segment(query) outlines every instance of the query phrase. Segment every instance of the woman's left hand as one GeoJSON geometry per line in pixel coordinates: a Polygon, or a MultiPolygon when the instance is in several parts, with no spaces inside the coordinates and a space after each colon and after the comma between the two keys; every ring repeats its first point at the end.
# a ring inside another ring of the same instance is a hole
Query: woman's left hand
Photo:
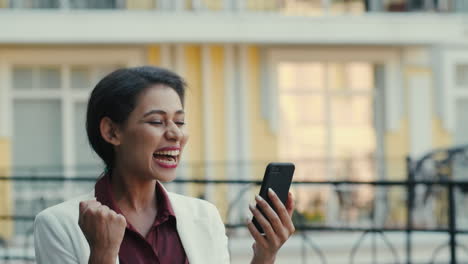
{"type": "Polygon", "coordinates": [[[255,241],[253,246],[254,255],[251,264],[258,263],[267,264],[274,263],[278,251],[281,247],[295,231],[295,228],[292,221],[292,216],[294,208],[294,201],[291,193],[289,192],[287,201],[285,206],[271,188],[268,192],[269,197],[273,204],[275,210],[263,199],[257,195],[256,198],[257,204],[262,210],[264,214],[263,214],[254,206],[250,205],[250,209],[259,224],[263,229],[265,234],[263,235],[259,232],[250,219],[247,225],[249,230],[255,241]]]}

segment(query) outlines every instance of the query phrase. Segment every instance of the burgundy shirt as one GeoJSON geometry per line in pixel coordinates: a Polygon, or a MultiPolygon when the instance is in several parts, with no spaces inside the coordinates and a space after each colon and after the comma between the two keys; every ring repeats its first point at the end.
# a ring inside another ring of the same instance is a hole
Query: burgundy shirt
{"type": "MultiPolygon", "coordinates": [[[[176,218],[166,192],[158,181],[156,185],[157,205],[157,215],[151,228],[146,237],[143,237],[131,224],[128,220],[126,229],[122,243],[119,252],[119,260],[121,264],[163,264],[167,263],[176,264],[189,264],[188,260],[176,228],[176,218]]],[[[111,189],[110,179],[110,175],[105,175],[95,184],[95,193],[97,201],[107,206],[118,213],[123,214],[115,202],[111,189]]]]}

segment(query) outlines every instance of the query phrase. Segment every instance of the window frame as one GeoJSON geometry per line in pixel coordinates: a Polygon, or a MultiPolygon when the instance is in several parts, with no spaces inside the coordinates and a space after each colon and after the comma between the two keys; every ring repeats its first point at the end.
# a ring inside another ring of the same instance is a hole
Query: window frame
{"type": "MultiPolygon", "coordinates": [[[[261,90],[261,104],[262,114],[269,124],[272,133],[278,135],[279,105],[278,69],[279,63],[287,61],[292,62],[353,62],[358,61],[371,63],[377,66],[374,73],[377,91],[379,95],[375,97],[377,109],[382,119],[374,121],[376,125],[376,152],[377,160],[375,167],[376,180],[387,180],[387,164],[388,158],[385,146],[385,135],[399,130],[407,108],[400,103],[404,100],[403,76],[401,65],[401,52],[398,48],[382,47],[328,47],[322,46],[306,47],[289,47],[285,46],[266,48],[262,50],[262,71],[264,75],[261,90]]],[[[375,199],[377,222],[383,221],[385,213],[384,201],[380,199],[375,199]]],[[[376,197],[382,197],[384,190],[376,190],[376,197]]],[[[334,166],[326,164],[329,168],[334,166]]],[[[335,206],[331,203],[331,207],[335,206]]]]}
{"type": "MultiPolygon", "coordinates": [[[[14,100],[20,99],[43,100],[59,100],[61,104],[62,118],[61,122],[62,136],[62,165],[65,169],[63,173],[64,177],[75,177],[74,169],[76,165],[75,132],[74,124],[75,108],[76,103],[86,103],[92,88],[86,90],[82,89],[71,89],[70,74],[71,66],[78,65],[120,65],[130,67],[140,65],[145,62],[145,56],[144,49],[134,48],[108,48],[104,49],[96,48],[69,48],[65,49],[49,48],[39,48],[37,49],[0,49],[0,137],[12,138],[14,134],[13,119],[13,106],[14,100]],[[62,77],[60,90],[14,90],[13,85],[13,67],[18,65],[59,65],[62,77]]],[[[29,201],[44,197],[48,199],[52,197],[65,199],[74,193],[71,185],[65,182],[64,187],[53,195],[46,195],[42,192],[30,191],[16,193],[15,188],[11,188],[13,201],[22,200],[29,201]]],[[[25,238],[21,235],[15,235],[21,239],[25,238]]]]}
{"type": "Polygon", "coordinates": [[[457,101],[461,99],[468,99],[468,87],[460,86],[457,85],[456,74],[457,74],[456,67],[459,64],[464,64],[468,65],[468,55],[464,49],[453,49],[442,52],[442,65],[441,72],[438,76],[442,81],[440,87],[443,99],[437,102],[441,105],[441,113],[443,120],[444,127],[455,137],[456,121],[457,101]]]}
{"type": "MultiPolygon", "coordinates": [[[[380,65],[384,75],[383,80],[377,80],[384,89],[378,92],[381,93],[376,99],[381,106],[379,115],[382,116],[382,120],[377,120],[376,135],[377,133],[377,156],[381,157],[385,157],[384,139],[384,134],[390,132],[399,130],[401,118],[403,117],[406,110],[400,103],[403,99],[403,86],[399,50],[395,48],[359,47],[322,47],[318,46],[313,48],[297,48],[289,47],[267,48],[262,51],[263,60],[262,71],[267,76],[264,80],[261,91],[262,93],[262,114],[268,122],[272,132],[278,134],[279,106],[278,97],[279,93],[278,80],[277,80],[279,64],[286,61],[295,62],[309,62],[313,61],[322,62],[337,62],[350,63],[358,61],[380,65]]],[[[381,164],[377,164],[378,175],[382,175],[381,181],[386,178],[385,164],[382,159],[381,164]]]]}

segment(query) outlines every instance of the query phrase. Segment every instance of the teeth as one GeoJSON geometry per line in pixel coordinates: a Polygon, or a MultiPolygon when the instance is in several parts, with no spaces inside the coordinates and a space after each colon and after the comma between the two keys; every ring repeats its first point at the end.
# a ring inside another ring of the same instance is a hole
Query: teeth
{"type": "Polygon", "coordinates": [[[170,151],[158,151],[153,154],[159,155],[163,155],[178,156],[180,152],[179,150],[174,150],[170,151]]]}
{"type": "Polygon", "coordinates": [[[176,165],[176,161],[174,160],[168,160],[156,159],[156,161],[157,161],[164,164],[171,165],[176,165]]]}

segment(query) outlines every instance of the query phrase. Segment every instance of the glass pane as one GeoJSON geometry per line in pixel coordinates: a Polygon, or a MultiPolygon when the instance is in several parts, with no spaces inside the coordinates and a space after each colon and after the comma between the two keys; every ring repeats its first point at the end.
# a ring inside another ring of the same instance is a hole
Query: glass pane
{"type": "Polygon", "coordinates": [[[331,97],[332,133],[331,137],[332,147],[331,152],[333,159],[332,173],[334,177],[340,179],[371,180],[375,173],[374,163],[375,164],[374,156],[376,145],[376,138],[373,119],[373,95],[335,95],[331,97]]]}
{"type": "Polygon", "coordinates": [[[92,87],[91,71],[89,67],[85,66],[73,66],[71,69],[71,87],[74,89],[91,89],[92,87]]]}
{"type": "Polygon", "coordinates": [[[302,129],[292,130],[281,130],[280,133],[281,141],[280,145],[281,153],[281,157],[292,159],[301,159],[310,157],[319,158],[324,158],[325,153],[326,135],[326,130],[325,126],[316,126],[309,126],[300,128],[302,129]]]}
{"type": "Polygon", "coordinates": [[[96,176],[100,174],[102,170],[101,165],[100,159],[94,152],[90,146],[88,142],[86,131],[85,123],[86,117],[86,103],[76,103],[75,106],[74,122],[75,130],[75,136],[76,162],[76,166],[77,176],[83,175],[86,176],[91,176],[94,172],[96,176]]]}
{"type": "Polygon", "coordinates": [[[354,90],[361,90],[372,91],[374,84],[374,79],[373,68],[372,64],[366,63],[361,63],[357,62],[355,63],[349,63],[347,66],[347,79],[349,83],[350,88],[354,90]]]}
{"type": "Polygon", "coordinates": [[[100,1],[92,0],[69,0],[70,2],[70,7],[80,9],[78,8],[89,9],[112,9],[117,7],[116,2],[116,0],[98,0],[100,1]]]}
{"type": "Polygon", "coordinates": [[[13,7],[18,8],[59,8],[59,1],[61,0],[23,0],[17,1],[19,0],[12,0],[14,1],[9,1],[11,2],[13,7]]]}
{"type": "Polygon", "coordinates": [[[43,67],[39,68],[39,88],[44,89],[59,89],[61,86],[61,76],[60,67],[56,66],[58,67],[43,67]]]}
{"type": "Polygon", "coordinates": [[[325,86],[324,73],[324,63],[302,63],[296,65],[296,70],[295,74],[296,82],[296,86],[298,89],[311,88],[314,90],[324,90],[325,86]]]}
{"type": "Polygon", "coordinates": [[[349,89],[349,87],[346,78],[346,71],[345,64],[343,63],[328,63],[327,65],[327,69],[328,85],[330,90],[340,91],[344,91],[349,89]]]}
{"type": "Polygon", "coordinates": [[[334,0],[330,1],[331,5],[330,6],[330,13],[337,14],[361,14],[365,12],[367,7],[366,8],[366,3],[370,1],[362,0],[334,0]]]}
{"type": "Polygon", "coordinates": [[[32,89],[33,85],[33,68],[31,67],[18,67],[18,66],[13,68],[13,72],[12,85],[14,89],[32,89]]]}
{"type": "Polygon", "coordinates": [[[322,4],[322,0],[313,0],[303,1],[291,0],[287,0],[285,1],[279,2],[278,6],[280,7],[282,12],[287,14],[296,15],[321,15],[325,13],[322,4]]]}
{"type": "Polygon", "coordinates": [[[324,74],[324,63],[280,63],[278,70],[279,72],[279,86],[281,90],[324,90],[325,85],[324,74]]]}
{"type": "Polygon", "coordinates": [[[333,146],[332,150],[333,156],[333,173],[336,178],[344,179],[363,180],[371,180],[375,172],[374,163],[375,165],[374,155],[376,147],[376,137],[373,127],[368,125],[363,125],[361,126],[334,126],[332,137],[333,146]]]}
{"type": "Polygon", "coordinates": [[[19,170],[24,169],[29,172],[57,172],[61,170],[62,158],[61,106],[59,101],[51,100],[43,100],[39,101],[29,100],[16,100],[13,104],[14,129],[13,142],[13,166],[19,170]]]}
{"type": "Polygon", "coordinates": [[[320,95],[316,95],[298,94],[287,93],[282,96],[281,100],[281,112],[285,119],[285,122],[292,122],[286,124],[291,125],[295,125],[299,127],[305,126],[316,125],[320,124],[325,122],[324,107],[324,96],[320,95]]]}
{"type": "Polygon", "coordinates": [[[123,66],[117,65],[100,65],[102,66],[97,66],[95,69],[96,78],[94,82],[96,83],[108,74],[122,67],[123,66]]]}
{"type": "Polygon", "coordinates": [[[197,8],[204,10],[209,10],[216,11],[223,10],[223,6],[224,2],[221,0],[203,0],[198,2],[194,1],[194,4],[198,4],[201,5],[197,8]]]}
{"type": "Polygon", "coordinates": [[[297,168],[295,174],[296,180],[308,180],[312,174],[315,179],[325,179],[326,171],[325,167],[326,163],[324,159],[326,154],[326,127],[324,123],[323,100],[323,96],[315,95],[305,95],[299,94],[283,93],[280,98],[280,124],[281,128],[279,134],[280,142],[279,140],[280,158],[285,160],[289,160],[295,163],[297,168]]]}
{"type": "Polygon", "coordinates": [[[455,139],[455,143],[458,144],[464,144],[468,143],[468,114],[467,116],[468,110],[468,99],[460,99],[456,101],[456,120],[455,139]]]}
{"type": "Polygon", "coordinates": [[[468,87],[468,65],[466,64],[458,64],[457,66],[456,64],[455,76],[456,74],[455,79],[456,85],[459,87],[468,87]]]}
{"type": "Polygon", "coordinates": [[[455,12],[460,13],[467,13],[468,11],[468,2],[465,0],[453,0],[454,4],[453,2],[452,8],[454,8],[455,12]]]}
{"type": "Polygon", "coordinates": [[[324,120],[323,113],[323,102],[320,96],[293,96],[283,95],[280,99],[280,126],[284,128],[280,130],[280,134],[281,141],[284,146],[280,147],[281,153],[284,157],[295,158],[301,158],[315,156],[323,157],[326,132],[325,125],[320,123],[324,120]],[[308,113],[314,113],[309,116],[308,113]],[[307,122],[303,122],[305,118],[307,122]]]}
{"type": "MultiPolygon", "coordinates": [[[[62,156],[61,109],[60,102],[55,100],[42,100],[38,101],[30,100],[15,100],[13,103],[14,130],[13,139],[13,172],[15,176],[27,176],[31,177],[40,176],[56,177],[63,176],[62,156]]],[[[15,212],[22,213],[28,211],[27,215],[32,215],[39,210],[44,209],[40,198],[44,195],[63,188],[63,182],[41,181],[36,182],[16,181],[13,186],[15,197],[15,212]],[[34,200],[22,201],[24,196],[28,196],[34,200]],[[32,196],[33,190],[40,190],[37,195],[32,196]],[[34,210],[29,206],[34,206],[34,210]]],[[[24,226],[15,226],[15,230],[17,234],[28,231],[24,226]]]]}
{"type": "Polygon", "coordinates": [[[278,72],[279,74],[278,78],[279,82],[279,86],[281,90],[293,90],[296,84],[295,79],[295,68],[293,63],[280,63],[278,67],[278,72]]]}
{"type": "Polygon", "coordinates": [[[356,126],[357,125],[373,125],[373,99],[372,95],[335,95],[331,97],[331,109],[332,123],[336,125],[356,126]]]}

